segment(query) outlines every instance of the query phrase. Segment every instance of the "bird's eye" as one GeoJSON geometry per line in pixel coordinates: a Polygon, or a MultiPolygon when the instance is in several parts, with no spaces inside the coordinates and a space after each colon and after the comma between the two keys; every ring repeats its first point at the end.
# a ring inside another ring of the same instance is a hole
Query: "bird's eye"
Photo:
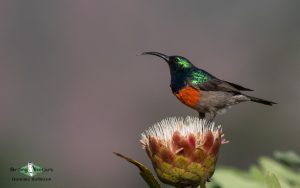
{"type": "Polygon", "coordinates": [[[179,58],[175,58],[175,62],[179,62],[179,58]]]}

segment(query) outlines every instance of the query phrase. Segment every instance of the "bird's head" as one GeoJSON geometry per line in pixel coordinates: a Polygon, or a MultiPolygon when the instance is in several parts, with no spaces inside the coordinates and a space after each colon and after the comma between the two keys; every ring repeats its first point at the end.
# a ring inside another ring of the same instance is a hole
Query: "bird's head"
{"type": "Polygon", "coordinates": [[[159,57],[163,59],[168,63],[171,73],[176,72],[182,72],[187,71],[194,67],[192,63],[187,59],[185,57],[173,55],[174,56],[168,56],[164,54],[157,52],[143,52],[142,55],[153,55],[159,57]]]}

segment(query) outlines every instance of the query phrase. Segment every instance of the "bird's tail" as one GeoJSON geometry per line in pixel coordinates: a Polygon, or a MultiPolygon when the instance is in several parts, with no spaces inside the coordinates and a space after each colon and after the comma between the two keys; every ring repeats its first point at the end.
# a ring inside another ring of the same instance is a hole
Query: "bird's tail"
{"type": "Polygon", "coordinates": [[[247,96],[250,100],[254,102],[263,104],[272,106],[273,104],[277,104],[277,103],[270,101],[258,98],[250,96],[247,96]]]}

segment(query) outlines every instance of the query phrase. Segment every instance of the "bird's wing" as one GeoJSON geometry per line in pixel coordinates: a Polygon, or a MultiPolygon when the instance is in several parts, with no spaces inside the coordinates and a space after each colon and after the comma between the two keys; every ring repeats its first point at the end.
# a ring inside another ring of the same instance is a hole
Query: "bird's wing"
{"type": "Polygon", "coordinates": [[[191,85],[202,90],[209,91],[222,91],[227,92],[240,93],[240,91],[254,91],[252,90],[239,85],[229,82],[225,81],[215,78],[199,84],[196,84],[189,82],[191,85]]]}
{"type": "Polygon", "coordinates": [[[237,84],[226,81],[222,81],[225,82],[235,88],[241,91],[254,91],[252,89],[246,88],[237,84]]]}

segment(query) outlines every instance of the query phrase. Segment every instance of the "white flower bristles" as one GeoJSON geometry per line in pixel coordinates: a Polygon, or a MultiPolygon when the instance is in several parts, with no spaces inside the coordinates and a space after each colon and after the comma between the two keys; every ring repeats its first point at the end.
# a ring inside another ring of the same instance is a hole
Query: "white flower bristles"
{"type": "MultiPolygon", "coordinates": [[[[208,131],[216,135],[221,134],[223,138],[222,130],[220,125],[216,127],[214,122],[210,122],[203,119],[199,119],[198,117],[191,117],[189,116],[185,118],[179,117],[180,118],[174,117],[170,117],[162,120],[156,123],[141,134],[141,139],[140,141],[145,148],[149,143],[149,138],[152,137],[157,139],[161,141],[166,147],[171,147],[172,143],[172,138],[175,132],[180,132],[181,136],[186,137],[192,134],[195,136],[197,145],[202,143],[204,136],[208,131]]],[[[225,139],[222,139],[222,144],[227,142],[225,139]]]]}

